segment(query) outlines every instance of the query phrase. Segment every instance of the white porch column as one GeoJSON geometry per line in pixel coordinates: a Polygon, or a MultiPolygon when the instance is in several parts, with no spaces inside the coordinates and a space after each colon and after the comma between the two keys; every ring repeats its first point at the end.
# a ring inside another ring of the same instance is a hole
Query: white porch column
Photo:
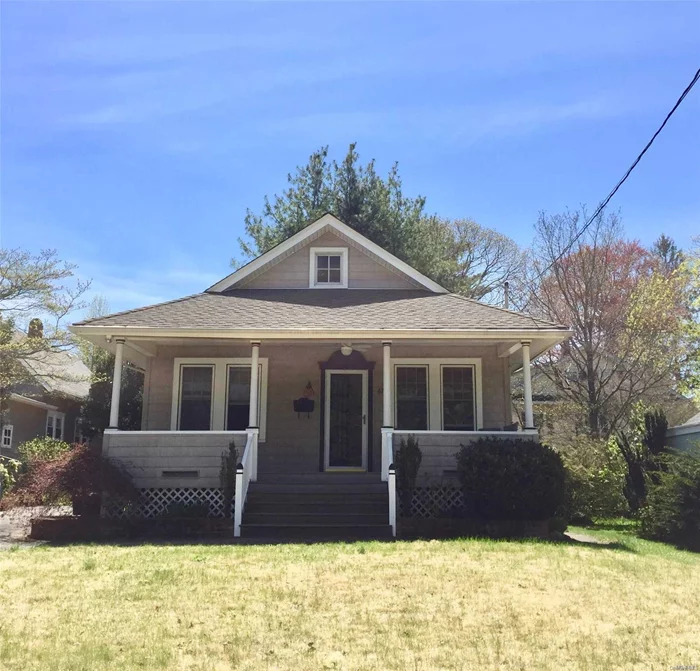
{"type": "Polygon", "coordinates": [[[531,372],[530,363],[530,341],[522,341],[523,370],[524,398],[524,420],[525,424],[524,429],[534,429],[532,393],[531,372]]]}
{"type": "Polygon", "coordinates": [[[392,397],[391,370],[391,341],[382,342],[383,348],[383,413],[382,428],[393,428],[392,397]]]}
{"type": "Polygon", "coordinates": [[[122,374],[124,338],[118,338],[116,341],[116,348],[114,366],[112,390],[111,396],[110,415],[109,428],[118,429],[120,399],[122,374]]]}
{"type": "Polygon", "coordinates": [[[259,356],[260,342],[252,342],[251,363],[251,381],[250,390],[249,419],[248,424],[249,428],[258,428],[259,387],[259,356]]]}

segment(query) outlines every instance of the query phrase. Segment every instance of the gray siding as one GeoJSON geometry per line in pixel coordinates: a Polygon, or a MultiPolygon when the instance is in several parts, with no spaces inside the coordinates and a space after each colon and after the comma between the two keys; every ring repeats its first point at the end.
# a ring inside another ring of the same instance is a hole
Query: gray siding
{"type": "Polygon", "coordinates": [[[248,281],[238,285],[238,288],[255,289],[292,288],[296,289],[309,287],[310,247],[348,247],[348,287],[353,288],[378,288],[411,289],[423,287],[409,278],[390,269],[340,237],[331,233],[327,233],[309,242],[303,247],[248,281]]]}
{"type": "Polygon", "coordinates": [[[135,485],[140,488],[159,487],[220,487],[221,456],[228,450],[229,443],[233,440],[237,446],[240,458],[245,447],[246,433],[230,433],[154,434],[153,433],[106,433],[103,440],[103,454],[123,465],[132,477],[135,485]],[[198,470],[198,478],[185,478],[163,477],[163,470],[198,470]]]}
{"type": "MultiPolygon", "coordinates": [[[[268,358],[267,437],[259,446],[259,472],[287,470],[302,471],[318,471],[321,446],[321,414],[320,410],[321,374],[319,362],[327,360],[339,344],[305,343],[268,345],[263,342],[259,356],[268,358]],[[292,401],[302,395],[307,382],[311,382],[315,392],[316,407],[310,418],[293,412],[292,401]]],[[[147,368],[144,395],[143,430],[170,430],[174,357],[230,358],[250,356],[250,346],[241,344],[232,346],[158,347],[158,356],[150,359],[147,368]]],[[[483,419],[485,427],[499,427],[511,422],[509,394],[504,385],[505,379],[503,361],[496,356],[496,346],[438,345],[405,345],[396,343],[392,348],[394,358],[430,357],[435,358],[474,357],[482,359],[483,419]]],[[[382,421],[382,346],[377,343],[363,351],[366,360],[376,361],[370,398],[373,409],[372,439],[373,447],[373,470],[379,470],[381,461],[380,432],[382,421]]]]}

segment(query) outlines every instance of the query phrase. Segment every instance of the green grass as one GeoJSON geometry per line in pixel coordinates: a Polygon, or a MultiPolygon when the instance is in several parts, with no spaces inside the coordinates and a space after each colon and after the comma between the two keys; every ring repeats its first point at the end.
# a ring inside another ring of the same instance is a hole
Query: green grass
{"type": "Polygon", "coordinates": [[[700,663],[700,556],[634,538],[627,530],[579,531],[618,542],[614,548],[542,543],[480,540],[271,546],[198,545],[82,545],[36,548],[0,553],[0,669],[102,670],[161,669],[512,669],[663,669],[700,663]]]}

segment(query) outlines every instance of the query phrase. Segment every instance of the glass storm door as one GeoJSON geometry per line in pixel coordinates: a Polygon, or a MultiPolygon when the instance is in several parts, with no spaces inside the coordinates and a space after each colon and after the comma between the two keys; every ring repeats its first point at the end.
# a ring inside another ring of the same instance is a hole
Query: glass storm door
{"type": "Polygon", "coordinates": [[[325,445],[325,469],[367,469],[367,371],[326,370],[325,445]]]}

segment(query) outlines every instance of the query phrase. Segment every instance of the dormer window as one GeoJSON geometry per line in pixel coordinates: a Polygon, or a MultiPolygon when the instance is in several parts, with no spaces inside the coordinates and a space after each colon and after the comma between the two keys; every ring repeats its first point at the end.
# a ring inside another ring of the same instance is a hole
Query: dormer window
{"type": "Polygon", "coordinates": [[[348,284],[348,273],[347,248],[311,248],[310,252],[310,288],[347,288],[348,284]]]}

